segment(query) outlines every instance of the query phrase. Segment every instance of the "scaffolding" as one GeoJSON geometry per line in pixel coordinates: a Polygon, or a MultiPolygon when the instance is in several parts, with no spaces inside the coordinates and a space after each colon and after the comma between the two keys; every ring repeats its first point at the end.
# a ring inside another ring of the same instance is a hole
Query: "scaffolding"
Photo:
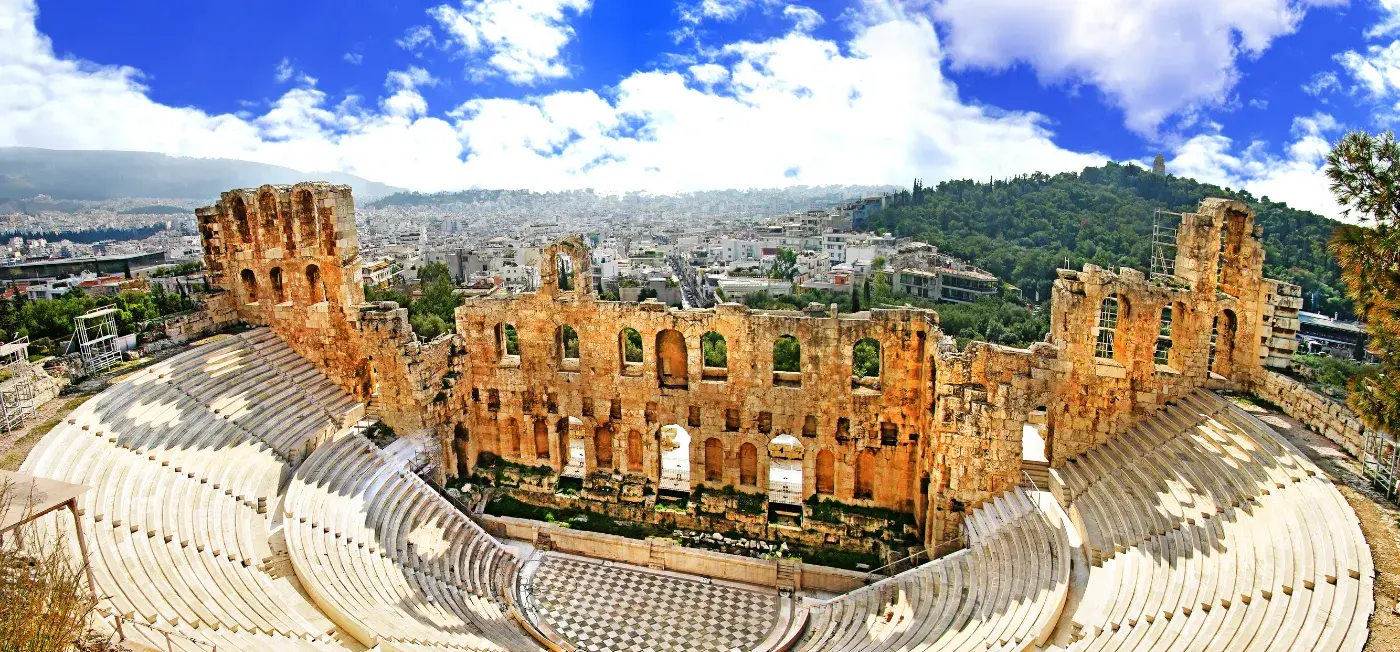
{"type": "Polygon", "coordinates": [[[95,375],[112,367],[120,361],[120,352],[117,347],[118,336],[115,319],[116,308],[104,308],[91,311],[75,318],[75,332],[79,345],[85,372],[89,375],[95,375]]]}
{"type": "Polygon", "coordinates": [[[8,433],[34,412],[36,400],[33,368],[28,360],[28,337],[22,337],[18,339],[0,346],[0,361],[5,377],[0,383],[0,429],[8,433]]]}
{"type": "Polygon", "coordinates": [[[1378,489],[1383,491],[1393,503],[1400,491],[1400,476],[1397,472],[1397,467],[1400,467],[1400,445],[1389,433],[1367,427],[1362,457],[1363,474],[1378,489]]]}
{"type": "Polygon", "coordinates": [[[1173,278],[1176,273],[1175,267],[1177,254],[1178,240],[1178,233],[1182,214],[1158,209],[1154,213],[1152,235],[1152,246],[1150,270],[1150,277],[1155,280],[1173,278]]]}

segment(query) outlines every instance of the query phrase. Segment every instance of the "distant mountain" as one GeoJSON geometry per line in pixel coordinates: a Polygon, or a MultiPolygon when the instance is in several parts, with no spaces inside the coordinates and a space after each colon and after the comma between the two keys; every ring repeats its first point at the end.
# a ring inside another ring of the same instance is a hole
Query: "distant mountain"
{"type": "Polygon", "coordinates": [[[288,184],[303,181],[325,181],[352,186],[356,197],[366,199],[394,194],[403,189],[336,172],[303,172],[280,166],[238,160],[177,157],[147,152],[92,150],[53,150],[18,147],[0,147],[0,200],[29,198],[42,193],[58,200],[104,200],[126,197],[212,199],[228,189],[274,184],[288,184]]]}

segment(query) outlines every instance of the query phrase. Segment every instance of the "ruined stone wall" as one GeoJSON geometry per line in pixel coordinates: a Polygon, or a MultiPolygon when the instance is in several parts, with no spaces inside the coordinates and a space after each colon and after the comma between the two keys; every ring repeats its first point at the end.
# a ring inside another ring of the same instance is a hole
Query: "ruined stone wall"
{"type": "Polygon", "coordinates": [[[1254,387],[1258,396],[1280,407],[1283,412],[1341,447],[1354,458],[1360,459],[1366,436],[1366,427],[1355,412],[1345,403],[1331,399],[1314,391],[1302,383],[1284,375],[1272,372],[1264,374],[1263,380],[1254,387]]]}
{"type": "Polygon", "coordinates": [[[919,487],[918,452],[929,431],[929,362],[937,332],[931,311],[905,309],[838,315],[827,307],[813,306],[804,311],[752,311],[737,303],[704,310],[672,310],[657,302],[631,303],[597,301],[584,275],[575,279],[573,291],[561,291],[551,261],[558,255],[574,257],[576,270],[587,270],[587,251],[575,240],[546,249],[539,293],[472,298],[457,311],[457,326],[467,348],[469,390],[454,393],[462,420],[454,435],[467,441],[444,447],[468,455],[467,468],[482,451],[530,465],[544,464],[563,472],[572,440],[584,443],[586,475],[600,469],[597,442],[609,442],[613,470],[660,481],[661,427],[675,423],[689,432],[690,485],[733,486],[742,491],[767,492],[771,440],[785,433],[801,443],[803,497],[818,493],[819,459],[832,459],[830,496],[845,503],[876,505],[913,513],[919,487]],[[880,344],[880,379],[852,380],[852,347],[865,337],[880,344]],[[801,371],[789,374],[774,370],[773,343],[781,336],[793,336],[800,345],[801,371]],[[727,349],[727,368],[705,368],[700,340],[708,331],[722,335],[727,349]],[[644,344],[641,364],[624,362],[622,329],[635,328],[644,344]],[[561,357],[560,331],[567,324],[578,333],[579,355],[575,361],[561,357]],[[519,355],[507,355],[502,340],[506,324],[518,333],[519,355]],[[755,463],[752,478],[742,473],[746,453],[755,463]],[[706,465],[711,450],[723,457],[706,465]]]}

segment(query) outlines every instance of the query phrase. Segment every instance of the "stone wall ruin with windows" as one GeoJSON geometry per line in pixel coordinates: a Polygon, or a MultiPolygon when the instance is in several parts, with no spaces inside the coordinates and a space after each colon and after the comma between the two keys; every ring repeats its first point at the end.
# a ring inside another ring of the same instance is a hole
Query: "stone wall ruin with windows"
{"type": "MultiPolygon", "coordinates": [[[[670,487],[682,493],[704,486],[695,526],[764,529],[770,521],[744,494],[780,511],[817,498],[914,516],[926,544],[955,538],[962,513],[1029,478],[1022,432],[1039,427],[1052,470],[1122,432],[1144,414],[1194,386],[1251,388],[1265,379],[1262,362],[1278,344],[1276,302],[1297,299],[1262,277],[1263,252],[1251,212],[1240,202],[1211,199],[1181,218],[1174,277],[1152,278],[1131,269],[1059,270],[1051,298],[1051,329],[1046,341],[1024,350],[976,342],[960,350],[939,331],[936,311],[897,307],[843,315],[818,304],[801,311],[754,311],[735,303],[702,310],[671,309],[654,301],[628,304],[595,298],[588,250],[580,238],[565,239],[545,249],[538,292],[511,295],[501,292],[469,299],[456,313],[456,333],[425,343],[413,334],[402,306],[364,302],[350,190],[344,186],[312,183],[231,191],[196,214],[214,292],[204,298],[207,310],[269,327],[400,433],[427,436],[439,479],[474,473],[480,460],[505,459],[521,488],[536,486],[546,498],[558,477],[574,477],[588,499],[629,518],[653,518],[647,497],[670,487]]],[[[830,544],[858,532],[808,522],[802,528],[830,544]]]]}

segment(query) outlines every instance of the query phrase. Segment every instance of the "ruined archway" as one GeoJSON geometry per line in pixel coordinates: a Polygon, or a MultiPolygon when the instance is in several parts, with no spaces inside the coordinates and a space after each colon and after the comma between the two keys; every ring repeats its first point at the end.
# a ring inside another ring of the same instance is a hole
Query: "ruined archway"
{"type": "Polygon", "coordinates": [[[676,424],[660,427],[660,455],[661,469],[659,486],[661,490],[689,494],[691,490],[690,481],[690,450],[691,436],[684,428],[676,424]]]}
{"type": "Polygon", "coordinates": [[[278,241],[280,235],[277,228],[277,201],[272,192],[263,192],[259,198],[259,212],[262,218],[260,230],[264,246],[269,246],[278,241]]]}
{"type": "Polygon", "coordinates": [[[241,196],[235,196],[232,203],[232,213],[234,220],[234,226],[239,238],[239,242],[244,243],[252,243],[251,231],[248,219],[246,204],[241,196]]]}
{"type": "Polygon", "coordinates": [[[853,388],[867,390],[878,390],[882,364],[881,349],[879,342],[872,338],[863,338],[855,343],[852,350],[852,367],[851,382],[853,388]]]}
{"type": "Polygon", "coordinates": [[[579,337],[575,329],[568,324],[559,326],[556,330],[556,355],[561,369],[568,371],[575,371],[579,369],[580,349],[579,337]]]}
{"type": "Polygon", "coordinates": [[[1234,311],[1225,308],[1218,314],[1212,334],[1212,352],[1211,371],[1222,377],[1229,379],[1232,372],[1234,350],[1238,324],[1234,311]]]}
{"type": "MultiPolygon", "coordinates": [[[[307,190],[301,190],[296,193],[296,197],[293,206],[294,217],[300,232],[300,239],[305,246],[313,247],[317,244],[316,213],[313,194],[307,190]]],[[[287,224],[292,224],[290,219],[287,224]]]]}
{"type": "Polygon", "coordinates": [[[519,347],[518,332],[512,324],[505,323],[496,325],[495,330],[497,362],[504,364],[519,363],[519,347]]]}
{"type": "Polygon", "coordinates": [[[816,460],[816,466],[815,489],[818,494],[830,495],[834,493],[835,485],[834,454],[829,450],[819,450],[816,460]]]}
{"type": "Polygon", "coordinates": [[[470,437],[465,424],[459,423],[454,426],[454,435],[453,439],[454,451],[456,455],[458,472],[459,477],[468,477],[470,474],[469,463],[470,461],[469,452],[470,437]]]}
{"type": "Polygon", "coordinates": [[[306,271],[306,277],[310,303],[314,304],[323,302],[327,300],[327,293],[318,265],[312,264],[307,266],[306,271]]]}
{"type": "Polygon", "coordinates": [[[533,419],[533,430],[534,450],[536,458],[542,460],[549,460],[551,456],[550,450],[551,448],[547,424],[544,419],[538,417],[533,419]]]}
{"type": "Polygon", "coordinates": [[[258,302],[258,291],[255,273],[249,269],[245,269],[240,272],[240,277],[243,289],[245,304],[252,304],[258,302]]]}
{"type": "Polygon", "coordinates": [[[739,453],[740,484],[744,486],[756,486],[757,482],[757,448],[751,443],[746,442],[740,446],[739,453]]]}
{"type": "Polygon", "coordinates": [[[795,437],[789,434],[781,434],[768,442],[768,452],[770,460],[769,469],[769,502],[798,506],[802,505],[803,491],[803,464],[805,449],[802,443],[795,437]]]}
{"type": "Polygon", "coordinates": [[[656,337],[656,353],[658,382],[661,387],[667,388],[688,389],[688,367],[686,346],[684,336],[678,331],[671,329],[667,329],[659,332],[656,337]]]}
{"type": "Polygon", "coordinates": [[[705,477],[706,482],[722,482],[724,469],[724,452],[722,442],[717,438],[706,439],[704,449],[705,477]]]}
{"type": "Polygon", "coordinates": [[[626,327],[619,332],[618,344],[621,363],[619,371],[622,375],[633,376],[640,376],[643,372],[644,351],[642,338],[639,332],[632,328],[626,327]]]}
{"type": "Polygon", "coordinates": [[[575,287],[574,266],[572,258],[570,255],[560,252],[555,254],[557,289],[562,292],[566,292],[573,291],[575,287]]]}
{"type": "Polygon", "coordinates": [[[600,470],[613,471],[613,434],[611,425],[606,424],[595,429],[594,440],[596,467],[600,470]]]}
{"type": "Polygon", "coordinates": [[[875,455],[870,449],[862,449],[856,458],[855,473],[856,479],[854,497],[858,499],[873,499],[873,492],[875,472],[875,455]]]}
{"type": "Polygon", "coordinates": [[[567,455],[564,467],[559,474],[564,477],[583,478],[586,472],[586,445],[582,436],[576,436],[577,429],[582,426],[582,421],[575,417],[561,417],[556,424],[556,430],[562,446],[566,447],[567,455]]]}
{"type": "Polygon", "coordinates": [[[785,334],[775,340],[772,351],[773,384],[777,386],[800,387],[802,383],[801,364],[801,345],[794,336],[785,334]]]}
{"type": "Polygon", "coordinates": [[[279,267],[274,267],[269,270],[269,280],[275,303],[280,304],[285,302],[286,300],[282,269],[279,267]]]}
{"type": "Polygon", "coordinates": [[[701,336],[702,359],[702,380],[725,380],[727,376],[727,341],[722,335],[713,331],[708,331],[701,336]]]}

